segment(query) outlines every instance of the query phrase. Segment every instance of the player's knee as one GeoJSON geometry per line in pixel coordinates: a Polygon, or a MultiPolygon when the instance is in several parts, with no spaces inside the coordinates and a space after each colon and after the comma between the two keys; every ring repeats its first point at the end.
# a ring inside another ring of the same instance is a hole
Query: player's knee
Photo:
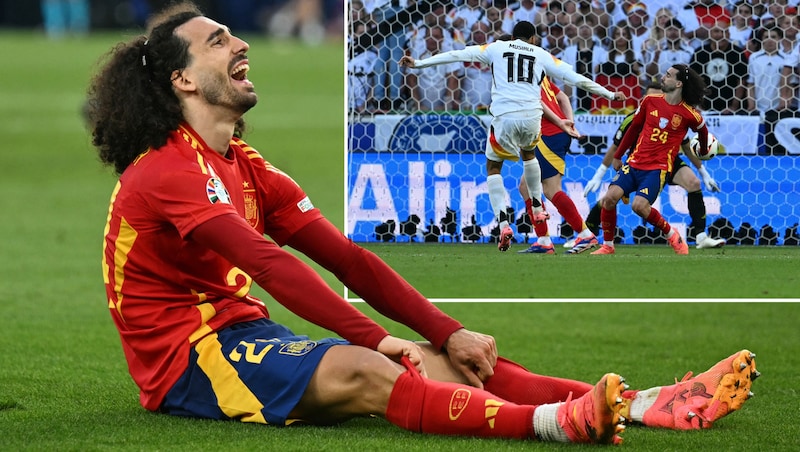
{"type": "Polygon", "coordinates": [[[394,384],[394,382],[405,369],[393,362],[386,356],[375,351],[360,353],[352,360],[348,377],[353,385],[359,393],[371,394],[378,394],[383,393],[390,389],[394,384]]]}
{"type": "Polygon", "coordinates": [[[327,351],[325,356],[318,366],[313,377],[300,401],[291,413],[292,417],[303,419],[308,422],[323,425],[338,423],[356,416],[371,415],[382,415],[386,410],[395,382],[405,369],[391,361],[386,356],[363,347],[348,345],[333,347],[327,351]]]}
{"type": "Polygon", "coordinates": [[[687,180],[683,185],[683,186],[688,193],[699,191],[701,188],[699,179],[696,177],[692,177],[687,180]]]}
{"type": "Polygon", "coordinates": [[[631,207],[634,212],[639,216],[643,218],[646,218],[649,214],[650,207],[648,203],[637,203],[635,201],[631,207]]]}

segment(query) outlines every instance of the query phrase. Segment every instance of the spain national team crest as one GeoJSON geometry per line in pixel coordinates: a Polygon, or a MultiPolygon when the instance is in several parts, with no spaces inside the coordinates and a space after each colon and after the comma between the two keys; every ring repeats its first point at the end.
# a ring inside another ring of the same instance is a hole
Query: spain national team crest
{"type": "Polygon", "coordinates": [[[468,389],[459,388],[454,391],[451,397],[449,413],[449,417],[451,421],[457,420],[466,408],[468,404],[471,397],[471,393],[468,389]]]}
{"type": "Polygon", "coordinates": [[[673,129],[677,129],[681,125],[682,121],[682,117],[678,114],[674,114],[671,121],[671,125],[673,129]]]}
{"type": "Polygon", "coordinates": [[[282,345],[279,351],[280,354],[296,356],[300,356],[304,355],[308,353],[315,348],[317,344],[315,341],[306,340],[304,341],[298,341],[294,342],[286,343],[282,345]]]}
{"type": "Polygon", "coordinates": [[[258,205],[256,199],[256,198],[252,192],[245,192],[244,195],[245,213],[245,217],[248,223],[251,227],[255,228],[259,223],[258,205]]]}
{"type": "Polygon", "coordinates": [[[226,188],[221,180],[215,177],[211,177],[208,181],[206,186],[208,199],[213,204],[220,202],[226,204],[231,204],[231,200],[228,192],[226,188]]]}

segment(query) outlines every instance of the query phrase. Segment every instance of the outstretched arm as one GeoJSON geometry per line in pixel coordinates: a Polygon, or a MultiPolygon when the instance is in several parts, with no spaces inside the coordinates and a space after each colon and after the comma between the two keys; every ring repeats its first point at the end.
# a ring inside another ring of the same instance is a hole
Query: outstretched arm
{"type": "Polygon", "coordinates": [[[545,58],[544,62],[545,71],[548,76],[559,79],[568,84],[601,96],[609,100],[626,101],[626,96],[621,92],[612,92],[590,79],[574,71],[570,65],[554,57],[550,61],[545,58]]]}
{"type": "Polygon", "coordinates": [[[481,58],[481,46],[469,46],[463,49],[444,52],[434,55],[428,58],[416,60],[409,55],[404,55],[398,62],[400,66],[419,69],[431,66],[457,62],[481,62],[485,63],[489,62],[485,58],[481,58]]]}

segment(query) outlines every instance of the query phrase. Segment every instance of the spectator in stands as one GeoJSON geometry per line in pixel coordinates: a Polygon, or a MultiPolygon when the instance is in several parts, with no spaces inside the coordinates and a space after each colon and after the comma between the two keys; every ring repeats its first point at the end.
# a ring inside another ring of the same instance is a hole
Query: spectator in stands
{"type": "MultiPolygon", "coordinates": [[[[490,66],[479,62],[464,62],[464,73],[462,81],[462,109],[481,110],[487,110],[491,102],[492,71],[490,66]]],[[[488,43],[489,25],[481,21],[476,21],[473,25],[470,35],[469,45],[480,45],[488,43]]]]}
{"type": "Polygon", "coordinates": [[[677,64],[682,64],[689,65],[695,51],[683,40],[682,25],[678,19],[672,18],[665,24],[664,31],[664,38],[650,54],[645,70],[649,78],[653,79],[657,79],[660,74],[664,74],[669,68],[677,64]]]}
{"type": "Polygon", "coordinates": [[[463,36],[465,41],[470,41],[470,33],[475,23],[485,18],[486,10],[483,0],[465,0],[462,4],[450,10],[447,15],[447,22],[449,26],[460,31],[463,36]]]}
{"type": "Polygon", "coordinates": [[[564,27],[561,22],[556,21],[549,24],[546,28],[546,32],[543,37],[541,47],[545,49],[553,55],[561,59],[563,52],[566,48],[570,44],[564,32],[564,27]]]}
{"type": "Polygon", "coordinates": [[[648,24],[650,20],[646,5],[642,3],[636,3],[628,10],[627,19],[627,27],[630,34],[631,46],[633,50],[635,58],[640,61],[643,61],[642,56],[642,50],[646,41],[649,36],[649,31],[648,24]]]}
{"type": "Polygon", "coordinates": [[[493,6],[486,9],[486,15],[483,20],[490,26],[489,37],[494,41],[498,40],[500,37],[511,33],[514,25],[510,14],[507,14],[505,8],[500,8],[493,6]]]}
{"type": "Polygon", "coordinates": [[[537,2],[533,0],[522,0],[510,6],[510,9],[512,13],[512,22],[515,24],[521,21],[527,21],[535,24],[537,19],[537,15],[543,11],[543,2],[537,2]]]}
{"type": "Polygon", "coordinates": [[[593,112],[603,114],[629,114],[636,108],[637,100],[641,97],[639,78],[643,72],[641,63],[637,58],[633,47],[630,30],[627,22],[618,22],[611,32],[611,40],[604,59],[602,58],[603,63],[595,68],[596,81],[603,86],[608,86],[610,90],[623,92],[627,99],[624,103],[606,100],[595,96],[593,112]]]}
{"type": "Polygon", "coordinates": [[[761,26],[765,25],[764,21],[766,20],[775,21],[789,13],[791,8],[788,4],[787,0],[774,0],[768,4],[767,10],[767,14],[761,17],[763,18],[761,26]]]}
{"type": "Polygon", "coordinates": [[[426,38],[428,30],[435,26],[441,26],[445,33],[441,45],[441,51],[447,51],[456,48],[463,48],[463,35],[459,30],[449,24],[448,16],[443,3],[435,3],[429,12],[424,15],[421,20],[414,24],[406,35],[407,48],[412,56],[417,57],[428,51],[426,38]]]}
{"type": "Polygon", "coordinates": [[[787,81],[783,71],[787,57],[779,48],[779,44],[783,37],[783,30],[773,23],[762,31],[760,38],[762,45],[762,49],[752,54],[748,62],[748,69],[747,86],[748,90],[747,105],[749,111],[758,111],[763,119],[767,111],[775,111],[785,108],[785,103],[781,102],[780,92],[782,87],[787,81]]]}
{"type": "Polygon", "coordinates": [[[369,15],[366,11],[363,1],[359,0],[349,0],[349,23],[362,22],[366,24],[368,29],[370,24],[371,19],[369,15]]]}
{"type": "Polygon", "coordinates": [[[732,23],[729,29],[730,39],[734,44],[747,49],[751,53],[758,49],[750,48],[750,40],[753,34],[753,6],[746,0],[739,0],[734,6],[732,17],[732,23]]]}
{"type": "MultiPolygon", "coordinates": [[[[562,23],[566,21],[561,17],[564,16],[563,3],[559,1],[550,1],[543,10],[541,10],[537,17],[537,21],[533,24],[537,27],[537,30],[548,27],[550,25],[557,22],[562,23]]],[[[545,45],[544,41],[541,45],[545,45]]]]}
{"type": "Polygon", "coordinates": [[[608,1],[606,7],[610,14],[609,28],[613,27],[613,25],[627,19],[627,11],[633,4],[641,2],[639,0],[611,0],[613,1],[608,1]]]}
{"type": "Polygon", "coordinates": [[[784,37],[781,44],[783,51],[787,56],[783,73],[786,78],[786,85],[782,88],[781,95],[782,104],[790,108],[796,109],[798,105],[797,89],[800,72],[800,44],[796,38],[798,29],[800,29],[800,17],[796,12],[787,16],[791,20],[781,23],[780,27],[783,31],[784,37]],[[794,36],[794,39],[791,45],[787,35],[794,36]],[[787,51],[790,47],[791,51],[787,51]]]}
{"type": "Polygon", "coordinates": [[[783,38],[779,44],[779,49],[784,53],[788,55],[797,51],[800,46],[797,37],[800,30],[800,19],[795,8],[794,13],[788,13],[778,18],[777,22],[779,27],[783,33],[783,38]]]}
{"type": "Polygon", "coordinates": [[[662,7],[657,10],[654,18],[650,26],[642,47],[640,51],[643,61],[648,61],[652,56],[651,54],[665,38],[665,32],[666,26],[669,20],[675,17],[675,16],[671,8],[667,7],[662,7]]]}
{"type": "Polygon", "coordinates": [[[753,7],[753,26],[755,27],[760,24],[761,20],[761,16],[767,13],[768,5],[770,0],[750,0],[750,2],[753,7]]]}
{"type": "MultiPolygon", "coordinates": [[[[405,24],[395,23],[392,27],[390,32],[384,36],[382,42],[376,44],[379,56],[376,61],[375,72],[375,84],[373,94],[381,110],[390,110],[399,106],[402,102],[400,91],[403,85],[403,75],[397,62],[403,56],[406,45],[405,30],[405,24]]],[[[375,24],[390,23],[396,20],[396,16],[408,6],[408,0],[363,0],[366,9],[375,24]]]]}
{"type": "MultiPolygon", "coordinates": [[[[347,64],[348,74],[348,109],[352,112],[360,113],[364,111],[371,96],[371,90],[374,85],[374,71],[375,63],[378,57],[377,53],[372,46],[357,53],[352,44],[348,48],[349,52],[347,64]]],[[[361,21],[356,21],[352,23],[352,34],[349,38],[351,43],[355,41],[366,32],[367,25],[361,21]]]]}
{"type": "MultiPolygon", "coordinates": [[[[406,75],[407,82],[411,92],[411,96],[414,103],[413,110],[433,111],[454,110],[459,109],[461,94],[459,87],[459,78],[463,72],[463,63],[449,63],[423,69],[419,71],[409,71],[406,75]]],[[[441,25],[436,24],[428,28],[425,36],[426,50],[415,59],[425,59],[442,52],[442,43],[447,32],[441,25]]]]}
{"type": "Polygon", "coordinates": [[[689,4],[699,25],[696,29],[690,32],[685,33],[690,40],[690,44],[697,50],[707,43],[707,41],[711,36],[711,30],[717,23],[722,22],[730,24],[731,20],[730,13],[721,5],[715,0],[699,0],[689,4]]]}
{"type": "MultiPolygon", "coordinates": [[[[570,64],[577,73],[591,79],[595,78],[595,68],[599,67],[605,60],[607,52],[601,43],[600,38],[595,35],[594,31],[597,25],[597,18],[592,15],[584,15],[576,17],[577,35],[571,45],[567,46],[561,55],[562,60],[566,63],[570,64]]],[[[576,113],[588,113],[592,108],[592,95],[587,91],[564,83],[563,91],[571,102],[572,110],[576,113]]]]}
{"type": "Polygon", "coordinates": [[[798,89],[798,81],[800,78],[800,54],[796,49],[792,54],[788,55],[782,72],[784,83],[781,89],[781,103],[784,108],[797,109],[798,105],[798,99],[797,95],[798,89]]]}
{"type": "Polygon", "coordinates": [[[732,43],[728,35],[729,21],[718,20],[710,30],[707,43],[693,54],[692,61],[690,67],[702,76],[707,86],[708,94],[705,98],[702,108],[707,112],[728,115],[741,113],[742,108],[747,106],[742,102],[746,94],[745,78],[747,73],[747,62],[744,49],[732,43]]]}

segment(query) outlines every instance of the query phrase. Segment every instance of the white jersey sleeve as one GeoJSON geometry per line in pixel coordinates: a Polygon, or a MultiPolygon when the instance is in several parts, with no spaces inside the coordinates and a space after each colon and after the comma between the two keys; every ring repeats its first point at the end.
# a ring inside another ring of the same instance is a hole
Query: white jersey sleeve
{"type": "Polygon", "coordinates": [[[590,79],[580,74],[576,73],[570,65],[554,57],[549,58],[551,59],[543,58],[542,61],[546,73],[549,77],[558,79],[568,84],[592,93],[602,96],[609,100],[614,100],[614,93],[590,79]]]}
{"type": "Polygon", "coordinates": [[[420,69],[436,65],[459,62],[479,62],[489,64],[490,61],[483,49],[486,45],[476,46],[469,46],[463,49],[457,50],[453,50],[437,54],[431,57],[415,61],[415,68],[420,69]]]}

